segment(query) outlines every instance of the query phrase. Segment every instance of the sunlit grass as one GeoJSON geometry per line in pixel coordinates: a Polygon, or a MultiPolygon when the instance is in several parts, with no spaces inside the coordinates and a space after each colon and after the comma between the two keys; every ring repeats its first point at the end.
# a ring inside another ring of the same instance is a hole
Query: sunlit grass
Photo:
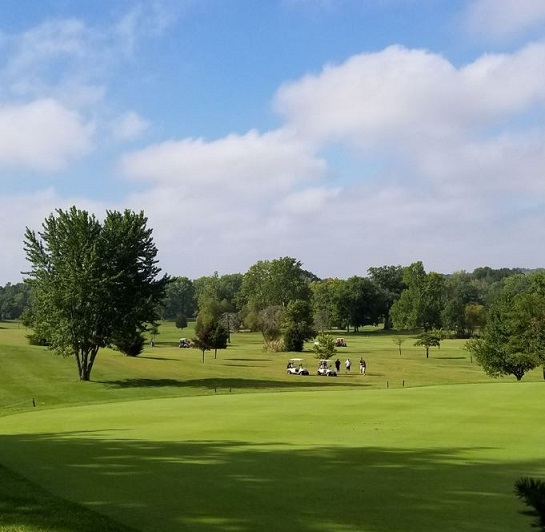
{"type": "Polygon", "coordinates": [[[140,530],[222,530],[427,531],[519,531],[530,522],[511,490],[517,477],[544,475],[542,405],[542,371],[531,372],[521,384],[509,377],[498,382],[488,378],[463,349],[463,341],[447,340],[426,359],[424,350],[414,346],[415,336],[407,335],[400,355],[391,335],[369,328],[358,334],[334,333],[345,337],[349,345],[337,351],[341,361],[350,356],[354,369],[335,378],[315,376],[316,364],[310,344],[303,355],[312,374],[308,377],[287,376],[285,366],[290,354],[264,352],[259,334],[235,333],[227,350],[206,353],[204,365],[199,350],[177,348],[179,337],[192,337],[192,329],[178,330],[170,323],[164,323],[152,349],[148,344],[140,357],[130,358],[106,349],[99,354],[91,382],[79,383],[74,359],[62,359],[42,348],[27,345],[24,328],[17,323],[2,323],[0,331],[0,463],[8,467],[2,481],[4,508],[0,530],[80,530],[79,520],[103,519],[95,513],[85,518],[67,504],[66,518],[56,518],[65,499],[114,519],[96,530],[121,522],[140,530]],[[41,525],[25,511],[26,496],[40,490],[41,525]],[[368,375],[360,376],[357,363],[361,355],[367,360],[368,375]]]}

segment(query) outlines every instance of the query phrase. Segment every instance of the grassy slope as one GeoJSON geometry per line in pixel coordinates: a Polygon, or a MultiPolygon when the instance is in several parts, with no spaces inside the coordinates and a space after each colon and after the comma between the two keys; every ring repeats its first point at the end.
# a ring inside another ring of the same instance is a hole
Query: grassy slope
{"type": "MultiPolygon", "coordinates": [[[[358,335],[345,335],[349,346],[338,350],[340,360],[350,357],[354,364],[351,375],[342,374],[339,379],[325,379],[314,375],[316,363],[311,352],[304,353],[312,376],[304,379],[286,375],[285,366],[288,357],[286,353],[270,354],[262,351],[262,340],[258,334],[242,333],[234,335],[231,346],[225,351],[219,351],[217,360],[212,352],[207,352],[204,365],[200,352],[194,349],[178,349],[176,340],[181,336],[191,336],[192,330],[178,331],[169,323],[164,325],[153,349],[148,346],[139,358],[129,358],[109,350],[99,352],[92,376],[93,383],[78,383],[75,359],[57,357],[40,347],[29,346],[25,340],[26,329],[15,323],[0,323],[0,366],[4,376],[0,381],[0,416],[31,409],[33,400],[41,408],[100,402],[120,401],[149,398],[236,392],[274,391],[300,389],[322,389],[332,387],[394,388],[453,383],[486,382],[491,381],[475,363],[471,363],[462,341],[446,340],[440,349],[432,349],[430,358],[426,360],[423,349],[414,347],[414,337],[407,337],[400,357],[391,336],[373,331],[358,335]],[[368,375],[363,379],[358,374],[357,362],[362,354],[368,363],[368,375]]],[[[525,382],[543,380],[538,370],[525,377],[525,382]]]]}
{"type": "MultiPolygon", "coordinates": [[[[413,339],[403,343],[401,358],[391,338],[380,333],[348,337],[348,348],[339,352],[357,362],[361,353],[367,359],[370,376],[343,375],[336,379],[288,377],[284,372],[286,355],[263,354],[258,336],[241,334],[234,337],[232,346],[214,361],[212,353],[202,365],[200,352],[175,348],[179,331],[167,326],[158,338],[158,346],[134,360],[107,351],[99,355],[93,383],[76,383],[74,362],[25,345],[21,328],[7,324],[0,332],[0,362],[3,374],[0,389],[0,403],[5,414],[27,409],[29,413],[0,418],[0,461],[61,497],[80,502],[142,530],[377,530],[507,531],[524,529],[529,523],[512,493],[513,481],[521,475],[543,475],[541,408],[544,390],[540,384],[532,383],[400,389],[404,379],[407,387],[458,382],[490,382],[461,349],[461,342],[447,342],[426,361],[422,350],[412,347],[413,339]],[[120,404],[48,410],[43,407],[114,401],[120,404]],[[305,392],[285,394],[240,394],[253,391],[299,389],[305,392]],[[183,396],[169,400],[134,402],[138,397],[147,398],[183,396]],[[37,399],[37,409],[28,404],[31,397],[37,399]]],[[[524,381],[537,381],[542,376],[536,371],[524,381]]],[[[45,530],[28,526],[24,531],[45,530]]]]}

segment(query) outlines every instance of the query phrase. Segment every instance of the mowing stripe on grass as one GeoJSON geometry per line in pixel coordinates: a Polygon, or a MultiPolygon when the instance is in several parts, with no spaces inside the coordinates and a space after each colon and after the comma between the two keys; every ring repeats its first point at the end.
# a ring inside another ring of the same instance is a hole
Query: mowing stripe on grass
{"type": "Polygon", "coordinates": [[[541,383],[518,383],[514,384],[466,385],[399,390],[360,390],[205,396],[151,400],[30,412],[0,419],[0,461],[62,497],[79,502],[143,531],[201,530],[400,531],[519,531],[529,526],[530,519],[520,513],[523,509],[512,493],[514,481],[521,475],[545,476],[545,459],[542,449],[545,433],[542,410],[545,388],[541,383]]]}

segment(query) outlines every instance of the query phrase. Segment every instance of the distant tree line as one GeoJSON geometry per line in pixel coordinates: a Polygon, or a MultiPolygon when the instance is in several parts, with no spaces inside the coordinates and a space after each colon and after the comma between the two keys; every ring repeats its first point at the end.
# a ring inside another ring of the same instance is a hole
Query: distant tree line
{"type": "Polygon", "coordinates": [[[30,291],[28,284],[22,282],[15,284],[7,283],[4,287],[0,287],[0,319],[5,320],[15,320],[21,318],[24,311],[29,305],[30,291]]]}
{"type": "Polygon", "coordinates": [[[421,331],[428,333],[422,345],[436,345],[428,337],[434,340],[437,336],[434,331],[441,331],[441,337],[472,338],[484,330],[488,310],[500,295],[508,279],[519,276],[528,277],[532,272],[520,269],[481,267],[470,273],[463,271],[448,275],[426,271],[420,261],[407,266],[388,265],[369,268],[365,275],[344,279],[332,278],[322,279],[303,268],[301,262],[291,257],[282,257],[274,260],[261,260],[254,264],[244,274],[214,275],[191,280],[186,277],[174,277],[166,289],[166,295],[160,309],[162,319],[179,320],[196,319],[198,330],[206,323],[206,330],[214,330],[219,326],[224,327],[228,334],[241,328],[262,333],[266,350],[302,351],[304,342],[323,332],[333,329],[357,332],[366,325],[382,326],[386,329],[421,331]]]}
{"type": "MultiPolygon", "coordinates": [[[[345,279],[332,278],[322,279],[303,269],[300,262],[290,256],[277,259],[257,261],[245,274],[236,273],[221,276],[217,273],[192,280],[185,276],[173,277],[165,288],[165,295],[158,307],[158,314],[162,319],[176,321],[181,324],[198,317],[199,313],[213,315],[215,320],[224,322],[231,332],[242,327],[255,331],[261,331],[267,340],[275,341],[286,327],[285,319],[291,320],[291,329],[309,327],[316,333],[336,328],[356,332],[365,325],[383,325],[384,329],[411,330],[428,330],[443,329],[456,338],[471,338],[484,325],[487,311],[501,292],[506,279],[518,275],[528,275],[527,271],[519,269],[481,267],[470,273],[463,271],[448,275],[426,271],[420,261],[405,267],[389,265],[369,268],[366,274],[345,279]],[[302,304],[307,314],[303,316],[302,304]]],[[[0,319],[19,319],[29,304],[30,291],[27,283],[9,284],[0,288],[0,319]]]]}
{"type": "MultiPolygon", "coordinates": [[[[421,261],[406,266],[390,265],[370,267],[364,275],[355,275],[346,279],[332,278],[323,279],[304,269],[301,262],[291,257],[282,257],[274,260],[261,260],[250,267],[246,273],[204,276],[193,280],[183,276],[170,278],[162,287],[164,295],[156,306],[156,315],[162,319],[175,321],[178,327],[184,328],[189,320],[196,320],[196,345],[204,351],[224,348],[230,342],[230,333],[242,329],[262,332],[266,350],[302,351],[305,342],[326,331],[334,329],[357,332],[366,325],[382,326],[386,329],[420,332],[419,342],[428,350],[445,337],[470,339],[467,348],[490,375],[512,374],[519,378],[545,359],[535,348],[530,354],[529,340],[515,345],[507,355],[511,362],[502,366],[491,360],[491,353],[498,353],[492,343],[510,340],[524,326],[515,319],[531,320],[535,329],[545,325],[545,318],[524,313],[532,297],[531,308],[545,308],[545,289],[538,288],[544,272],[510,268],[480,267],[471,272],[460,271],[449,275],[426,271],[421,261]],[[511,328],[498,341],[491,329],[494,323],[505,331],[508,319],[512,322],[511,328]],[[513,357],[518,358],[519,364],[513,364],[513,357]]],[[[22,316],[29,303],[29,289],[25,282],[0,288],[0,318],[16,319],[22,316]]],[[[134,340],[138,340],[140,351],[143,338],[139,330],[133,335],[122,335],[118,343],[122,352],[129,352],[134,340]]],[[[541,337],[531,339],[538,346],[541,337]]]]}

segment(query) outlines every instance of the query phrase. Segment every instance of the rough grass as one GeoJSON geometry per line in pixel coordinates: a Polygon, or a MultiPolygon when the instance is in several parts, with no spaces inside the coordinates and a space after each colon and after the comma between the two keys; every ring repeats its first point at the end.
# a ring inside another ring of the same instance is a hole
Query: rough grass
{"type": "MultiPolygon", "coordinates": [[[[333,378],[287,376],[284,367],[289,354],[264,354],[259,336],[246,333],[234,334],[232,346],[217,355],[207,353],[204,365],[199,351],[176,348],[178,337],[192,335],[166,324],[155,344],[135,360],[107,350],[99,355],[92,383],[78,383],[74,360],[59,358],[24,343],[24,330],[16,324],[5,324],[0,333],[1,386],[0,463],[9,468],[2,480],[4,510],[0,518],[0,530],[73,530],[90,517],[84,513],[63,522],[56,518],[63,500],[78,503],[113,520],[140,530],[249,531],[253,530],[350,531],[511,531],[529,529],[531,519],[523,514],[523,505],[513,495],[513,482],[521,476],[544,476],[542,405],[544,390],[540,372],[532,372],[521,384],[510,378],[496,384],[470,361],[461,341],[447,341],[426,360],[424,350],[413,346],[415,338],[407,337],[400,356],[390,335],[370,330],[358,335],[346,335],[348,347],[338,350],[341,360],[349,356],[354,364],[352,373],[333,378]],[[43,528],[5,495],[11,493],[20,501],[37,488],[46,489],[41,509],[50,528],[43,528]],[[363,354],[370,374],[362,378],[357,372],[357,362],[363,354]]],[[[311,374],[316,364],[311,353],[305,353],[311,374]]]]}

